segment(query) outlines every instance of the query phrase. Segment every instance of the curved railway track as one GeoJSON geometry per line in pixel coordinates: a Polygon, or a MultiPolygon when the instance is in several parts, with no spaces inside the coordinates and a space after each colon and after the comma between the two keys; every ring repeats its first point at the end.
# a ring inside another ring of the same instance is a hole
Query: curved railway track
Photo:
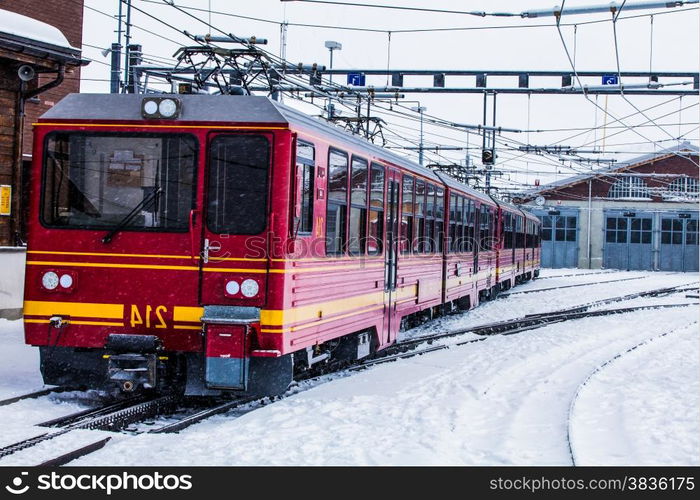
{"type": "MultiPolygon", "coordinates": [[[[494,335],[511,335],[543,327],[551,324],[588,317],[627,313],[647,309],[693,306],[698,303],[648,305],[615,309],[589,310],[594,307],[641,297],[668,295],[685,291],[686,285],[679,285],[604,299],[557,311],[527,315],[522,317],[465,328],[449,330],[405,340],[353,365],[332,366],[326,371],[309,373],[297,378],[297,382],[320,380],[327,375],[344,371],[350,372],[365,369],[371,366],[485,340],[494,335]],[[433,345],[436,341],[472,333],[480,337],[452,344],[433,345]]],[[[226,401],[216,400],[208,406],[196,405],[194,411],[184,398],[173,395],[168,395],[153,399],[133,398],[93,409],[84,410],[44,422],[38,425],[60,429],[53,432],[46,432],[25,440],[0,448],[0,459],[7,456],[78,429],[121,431],[131,425],[157,416],[182,412],[182,416],[157,428],[134,433],[167,433],[178,432],[209,417],[238,409],[238,416],[253,411],[271,399],[265,398],[244,397],[226,401]]],[[[105,446],[111,438],[107,437],[41,463],[47,466],[59,466],[98,450],[105,446]]],[[[5,404],[10,404],[32,397],[39,397],[60,390],[48,389],[13,398],[5,404]]],[[[300,392],[298,385],[289,395],[300,392]]],[[[312,384],[303,390],[316,386],[312,384]]]]}
{"type": "Polygon", "coordinates": [[[604,274],[609,274],[614,272],[617,270],[602,270],[594,272],[586,273],[577,273],[557,275],[545,276],[541,276],[537,277],[537,281],[549,279],[569,277],[582,277],[591,275],[604,274]]]}
{"type": "Polygon", "coordinates": [[[577,387],[571,401],[567,415],[567,420],[566,424],[567,428],[567,443],[571,462],[574,466],[578,465],[578,455],[573,437],[573,418],[578,400],[582,391],[589,383],[592,379],[625,356],[650,343],[684,329],[694,324],[698,324],[698,321],[693,321],[683,326],[675,328],[648,338],[640,342],[617,354],[611,358],[595,367],[577,387]]]}
{"type": "Polygon", "coordinates": [[[616,279],[612,280],[591,282],[589,283],[584,283],[568,285],[529,290],[525,290],[506,293],[499,296],[503,298],[514,295],[519,295],[526,294],[549,291],[570,288],[586,286],[591,286],[617,282],[629,281],[633,280],[646,279],[648,276],[643,276],[639,277],[633,277],[616,279]]]}

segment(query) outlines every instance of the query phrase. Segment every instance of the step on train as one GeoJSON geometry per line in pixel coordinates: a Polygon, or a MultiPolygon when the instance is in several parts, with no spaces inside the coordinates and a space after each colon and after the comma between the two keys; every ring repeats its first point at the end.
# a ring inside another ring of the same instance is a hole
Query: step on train
{"type": "Polygon", "coordinates": [[[295,375],[323,363],[356,361],[396,342],[401,330],[439,314],[473,308],[497,293],[538,275],[540,259],[540,226],[535,216],[314,118],[265,97],[206,95],[70,94],[40,118],[35,128],[29,207],[24,316],[26,343],[39,348],[44,383],[128,392],[177,390],[194,397],[229,394],[274,395],[285,391],[295,375]]]}

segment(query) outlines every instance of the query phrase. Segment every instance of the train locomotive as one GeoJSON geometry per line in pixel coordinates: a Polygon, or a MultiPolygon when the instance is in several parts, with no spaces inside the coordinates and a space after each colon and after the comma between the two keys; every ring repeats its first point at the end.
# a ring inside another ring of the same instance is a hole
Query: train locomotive
{"type": "Polygon", "coordinates": [[[284,393],[295,374],[326,362],[359,360],[396,342],[401,329],[444,312],[469,309],[511,287],[538,274],[540,258],[539,221],[533,215],[266,97],[174,94],[70,94],[40,118],[35,128],[29,207],[24,313],[26,343],[39,348],[45,384],[125,391],[179,391],[196,397],[229,394],[270,395],[284,393]]]}

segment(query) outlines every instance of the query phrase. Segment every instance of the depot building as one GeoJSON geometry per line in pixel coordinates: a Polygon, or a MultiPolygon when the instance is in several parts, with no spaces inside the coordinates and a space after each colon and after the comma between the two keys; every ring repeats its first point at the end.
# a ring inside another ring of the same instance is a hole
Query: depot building
{"type": "Polygon", "coordinates": [[[675,148],[643,156],[610,168],[600,169],[571,177],[524,192],[514,200],[530,210],[542,220],[542,267],[569,268],[677,271],[698,271],[698,212],[699,190],[698,148],[684,142],[675,148]]]}

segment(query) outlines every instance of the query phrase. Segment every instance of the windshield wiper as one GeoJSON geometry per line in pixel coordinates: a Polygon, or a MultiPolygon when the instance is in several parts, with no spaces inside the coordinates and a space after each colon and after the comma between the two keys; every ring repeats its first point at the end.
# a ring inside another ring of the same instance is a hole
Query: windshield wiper
{"type": "Polygon", "coordinates": [[[121,220],[116,226],[101,239],[102,243],[106,244],[112,241],[113,237],[125,227],[129,224],[130,221],[134,218],[138,211],[146,207],[148,203],[155,200],[162,191],[160,187],[158,187],[140,202],[126,215],[121,220]]]}

